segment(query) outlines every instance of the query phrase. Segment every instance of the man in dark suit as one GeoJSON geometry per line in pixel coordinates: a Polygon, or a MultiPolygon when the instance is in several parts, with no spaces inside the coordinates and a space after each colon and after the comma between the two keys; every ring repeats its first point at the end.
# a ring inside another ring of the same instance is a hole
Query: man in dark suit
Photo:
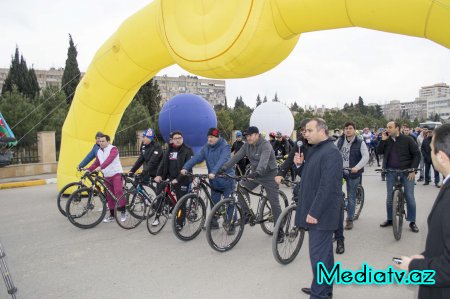
{"type": "Polygon", "coordinates": [[[308,156],[304,163],[302,173],[302,178],[300,182],[298,210],[296,216],[296,226],[308,229],[309,237],[309,248],[310,260],[313,272],[313,280],[310,288],[302,288],[303,292],[311,295],[311,298],[327,298],[332,296],[333,285],[323,284],[318,284],[317,265],[321,261],[328,271],[331,271],[334,265],[333,246],[332,236],[334,231],[338,228],[338,224],[340,216],[340,207],[342,200],[342,178],[343,174],[342,169],[343,162],[342,155],[333,143],[333,139],[328,138],[328,129],[324,119],[316,118],[309,121],[306,125],[305,139],[312,145],[308,152],[308,156]]]}
{"type": "Polygon", "coordinates": [[[396,267],[409,271],[418,270],[431,270],[435,271],[435,285],[421,285],[419,288],[419,299],[450,298],[450,196],[450,124],[446,124],[436,129],[431,144],[431,156],[433,163],[439,172],[443,174],[445,178],[443,185],[432,208],[427,220],[428,226],[428,233],[426,241],[425,250],[422,254],[409,257],[402,256],[402,263],[396,267]]]}

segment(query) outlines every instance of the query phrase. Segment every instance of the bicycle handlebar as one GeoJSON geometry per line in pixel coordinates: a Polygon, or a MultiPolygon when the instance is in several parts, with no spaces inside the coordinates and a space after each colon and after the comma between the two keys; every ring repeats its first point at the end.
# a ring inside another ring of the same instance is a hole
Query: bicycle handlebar
{"type": "Polygon", "coordinates": [[[405,173],[416,172],[420,170],[416,168],[409,168],[407,169],[375,169],[376,172],[387,173],[391,172],[396,173],[405,173]]]}

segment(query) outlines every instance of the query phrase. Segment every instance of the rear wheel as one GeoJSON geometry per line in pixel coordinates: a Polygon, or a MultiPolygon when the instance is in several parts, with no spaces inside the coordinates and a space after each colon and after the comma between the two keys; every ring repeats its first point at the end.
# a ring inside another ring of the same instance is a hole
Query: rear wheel
{"type": "Polygon", "coordinates": [[[355,212],[353,220],[357,220],[359,217],[363,208],[364,204],[365,194],[364,189],[362,185],[358,185],[357,189],[356,190],[356,197],[355,212]]]}
{"type": "Polygon", "coordinates": [[[193,239],[199,235],[202,229],[206,219],[206,206],[204,200],[196,193],[191,193],[185,195],[178,201],[173,210],[172,213],[174,215],[172,223],[172,228],[175,235],[179,239],[184,241],[188,241],[193,239]],[[185,215],[184,220],[180,219],[181,215],[182,215],[181,210],[183,207],[185,211],[185,215]]]}
{"type": "Polygon", "coordinates": [[[274,233],[272,240],[272,249],[273,255],[276,261],[283,265],[288,264],[294,260],[298,254],[301,248],[305,234],[304,230],[297,227],[295,225],[296,205],[294,204],[285,209],[280,216],[275,226],[274,233]],[[279,243],[278,240],[280,232],[284,237],[283,242],[279,243]]]}
{"type": "Polygon", "coordinates": [[[392,216],[393,232],[393,233],[396,240],[400,240],[401,238],[402,233],[403,215],[403,195],[401,191],[397,189],[393,191],[392,216]]]}
{"type": "Polygon", "coordinates": [[[227,198],[222,200],[214,206],[206,221],[206,235],[208,243],[213,249],[220,252],[224,252],[232,249],[239,241],[243,233],[244,227],[244,216],[243,211],[239,204],[236,203],[234,198],[227,198]],[[212,225],[213,219],[217,220],[217,226],[212,225]]]}
{"type": "Polygon", "coordinates": [[[66,213],[65,211],[68,199],[73,192],[84,186],[81,182],[72,182],[63,187],[60,191],[57,196],[57,205],[60,212],[66,217],[66,213]]]}
{"type": "Polygon", "coordinates": [[[80,228],[86,229],[94,227],[100,223],[104,217],[106,213],[106,201],[103,194],[99,192],[93,191],[91,188],[83,187],[73,192],[69,198],[66,205],[66,214],[70,222],[74,225],[80,228]]]}

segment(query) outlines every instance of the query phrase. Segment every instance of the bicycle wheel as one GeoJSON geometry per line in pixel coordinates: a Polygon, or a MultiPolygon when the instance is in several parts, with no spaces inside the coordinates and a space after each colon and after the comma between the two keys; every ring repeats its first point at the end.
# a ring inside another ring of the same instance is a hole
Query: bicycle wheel
{"type": "Polygon", "coordinates": [[[82,187],[86,187],[80,182],[73,182],[64,186],[60,191],[57,196],[57,205],[60,212],[66,217],[66,213],[65,211],[67,203],[67,200],[73,192],[77,190],[82,187]]]}
{"type": "Polygon", "coordinates": [[[69,198],[66,205],[66,213],[67,217],[72,224],[80,228],[86,229],[94,227],[100,223],[105,216],[106,212],[106,200],[103,194],[92,190],[92,189],[87,187],[83,187],[73,192],[69,198]]]}
{"type": "MultiPolygon", "coordinates": [[[[273,217],[272,210],[270,203],[268,202],[268,198],[264,196],[261,200],[262,200],[261,204],[259,207],[260,210],[258,212],[260,224],[261,228],[266,234],[271,235],[273,234],[274,226],[275,225],[273,217]]],[[[285,195],[283,191],[279,190],[279,198],[280,206],[281,210],[282,210],[288,206],[288,200],[286,195],[285,195]]]]}
{"type": "Polygon", "coordinates": [[[163,194],[159,194],[155,199],[152,205],[149,207],[147,215],[147,228],[150,234],[156,235],[163,229],[167,222],[169,217],[169,213],[170,207],[166,204],[166,200],[163,194]]]}
{"type": "Polygon", "coordinates": [[[232,249],[239,241],[243,233],[244,227],[244,216],[243,211],[239,204],[236,203],[234,198],[227,198],[222,200],[214,206],[206,221],[206,235],[208,243],[214,250],[221,252],[225,252],[232,249]],[[214,218],[217,220],[218,225],[214,228],[211,224],[214,218]]]}
{"type": "Polygon", "coordinates": [[[206,206],[204,201],[199,195],[195,193],[191,193],[185,195],[178,201],[173,210],[172,213],[174,215],[172,223],[172,228],[174,233],[177,238],[183,241],[188,241],[193,239],[199,235],[202,229],[206,219],[206,206]],[[183,221],[181,218],[181,210],[183,207],[185,210],[185,218],[183,221]]]}
{"type": "Polygon", "coordinates": [[[358,219],[360,215],[364,205],[365,193],[364,189],[362,185],[358,185],[356,191],[356,195],[355,212],[353,220],[357,220],[358,219]]]}
{"type": "Polygon", "coordinates": [[[146,218],[147,212],[147,205],[143,196],[134,188],[124,193],[115,204],[115,211],[114,215],[119,226],[125,229],[132,229],[136,227],[146,218]],[[125,206],[120,206],[125,202],[125,206]]]}
{"type": "Polygon", "coordinates": [[[301,248],[304,238],[305,231],[295,226],[296,205],[294,203],[284,210],[280,216],[275,226],[274,230],[274,234],[272,240],[272,249],[273,255],[276,261],[283,265],[288,264],[294,260],[298,254],[301,248]],[[282,229],[284,236],[284,240],[282,243],[278,243],[278,235],[280,232],[282,229]]]}
{"type": "Polygon", "coordinates": [[[400,240],[401,238],[402,233],[403,213],[403,196],[402,192],[398,189],[395,189],[393,192],[392,214],[393,233],[396,240],[400,240]]]}

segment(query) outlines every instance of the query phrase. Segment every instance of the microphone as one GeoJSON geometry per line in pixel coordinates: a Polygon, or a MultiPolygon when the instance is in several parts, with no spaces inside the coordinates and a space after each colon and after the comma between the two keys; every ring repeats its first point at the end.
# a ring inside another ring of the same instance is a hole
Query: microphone
{"type": "Polygon", "coordinates": [[[298,140],[297,143],[297,145],[299,149],[299,154],[301,154],[302,150],[303,142],[300,140],[298,140]]]}

